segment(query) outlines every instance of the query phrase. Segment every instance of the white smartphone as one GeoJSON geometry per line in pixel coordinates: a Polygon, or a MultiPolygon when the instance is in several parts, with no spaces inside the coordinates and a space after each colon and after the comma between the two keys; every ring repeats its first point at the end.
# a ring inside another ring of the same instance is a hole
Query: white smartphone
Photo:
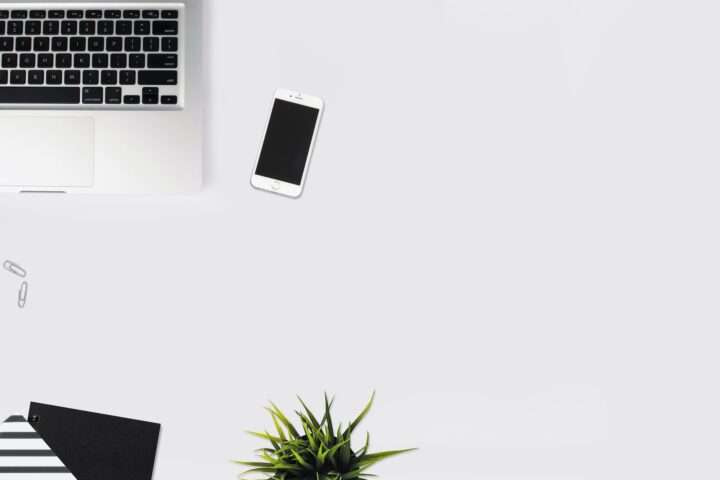
{"type": "Polygon", "coordinates": [[[268,120],[263,141],[255,166],[251,180],[252,187],[295,198],[302,194],[312,154],[324,108],[324,102],[319,98],[280,88],[275,93],[273,104],[268,120]]]}

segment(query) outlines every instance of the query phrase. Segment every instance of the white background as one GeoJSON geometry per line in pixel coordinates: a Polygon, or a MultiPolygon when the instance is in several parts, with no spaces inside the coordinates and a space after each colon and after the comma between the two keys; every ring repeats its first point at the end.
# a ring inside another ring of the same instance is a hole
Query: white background
{"type": "Polygon", "coordinates": [[[719,8],[711,1],[363,0],[216,1],[207,4],[207,82],[206,183],[201,194],[175,197],[4,196],[0,202],[0,257],[16,259],[30,271],[30,294],[25,312],[14,307],[18,281],[6,273],[0,276],[1,372],[0,412],[25,412],[31,400],[162,422],[164,428],[155,479],[230,479],[242,469],[228,460],[249,459],[261,444],[243,431],[271,428],[263,407],[269,398],[291,411],[298,393],[319,408],[323,390],[337,394],[337,419],[350,419],[377,388],[377,404],[367,421],[375,449],[420,447],[421,451],[379,464],[374,471],[386,479],[716,479],[720,474],[720,389],[718,385],[719,192],[717,131],[720,123],[719,8]],[[304,198],[295,201],[252,190],[248,180],[274,89],[281,86],[324,97],[327,108],[304,198]]]}

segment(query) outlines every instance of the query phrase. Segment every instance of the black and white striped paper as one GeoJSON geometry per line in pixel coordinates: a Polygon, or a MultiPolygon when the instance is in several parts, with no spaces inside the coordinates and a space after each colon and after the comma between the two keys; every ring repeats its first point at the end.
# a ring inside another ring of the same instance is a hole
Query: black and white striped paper
{"type": "Polygon", "coordinates": [[[0,480],[76,480],[60,460],[25,419],[21,416],[11,416],[4,423],[0,424],[0,480]]]}

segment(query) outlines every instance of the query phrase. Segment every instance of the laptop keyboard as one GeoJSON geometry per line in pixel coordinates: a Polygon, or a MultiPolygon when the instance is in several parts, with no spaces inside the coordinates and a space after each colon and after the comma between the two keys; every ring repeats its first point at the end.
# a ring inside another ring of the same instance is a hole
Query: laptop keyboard
{"type": "Polygon", "coordinates": [[[103,8],[63,8],[60,4],[46,10],[31,6],[27,8],[10,8],[0,3],[0,109],[24,107],[135,109],[177,109],[182,103],[182,9],[160,4],[153,8],[153,4],[143,4],[143,8],[130,8],[121,4],[102,4],[103,8]]]}

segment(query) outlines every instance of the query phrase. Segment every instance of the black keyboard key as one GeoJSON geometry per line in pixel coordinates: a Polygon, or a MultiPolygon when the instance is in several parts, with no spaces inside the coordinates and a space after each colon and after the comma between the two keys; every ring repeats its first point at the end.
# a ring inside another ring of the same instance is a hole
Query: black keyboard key
{"type": "Polygon", "coordinates": [[[31,10],[29,15],[31,19],[42,19],[46,18],[46,14],[47,14],[45,10],[31,10]]]}
{"type": "Polygon", "coordinates": [[[53,51],[58,52],[64,52],[68,50],[68,39],[65,37],[53,37],[51,43],[51,47],[53,51]]]}
{"type": "Polygon", "coordinates": [[[74,54],[74,68],[79,69],[84,69],[90,67],[90,54],[74,54]]]}
{"type": "Polygon", "coordinates": [[[35,54],[29,53],[25,54],[21,54],[19,58],[19,67],[27,69],[31,68],[35,68],[36,64],[36,58],[35,54]]]}
{"type": "Polygon", "coordinates": [[[18,51],[22,52],[31,51],[32,47],[32,42],[30,37],[17,37],[16,39],[15,50],[18,51]]]}
{"type": "Polygon", "coordinates": [[[140,103],[140,96],[136,95],[126,95],[124,98],[124,102],[125,104],[129,104],[136,105],[140,103]]]}
{"type": "Polygon", "coordinates": [[[177,71],[146,70],[138,72],[138,85],[177,85],[178,79],[178,75],[177,71]]]}
{"type": "Polygon", "coordinates": [[[80,88],[72,87],[2,87],[0,90],[0,104],[78,104],[80,101],[80,88]]]}
{"type": "Polygon", "coordinates": [[[82,90],[82,100],[84,104],[103,104],[103,88],[99,87],[84,87],[82,90]]]}
{"type": "Polygon", "coordinates": [[[148,60],[147,64],[148,68],[157,69],[174,69],[178,68],[178,58],[177,54],[148,54],[148,60]]]}
{"type": "Polygon", "coordinates": [[[16,54],[3,54],[2,59],[2,67],[5,68],[17,68],[18,64],[18,55],[16,54]]]}
{"type": "Polygon", "coordinates": [[[58,85],[62,84],[62,78],[63,80],[62,72],[59,70],[49,70],[46,75],[46,83],[49,85],[58,85]]]}
{"type": "Polygon", "coordinates": [[[146,35],[150,34],[150,23],[151,22],[142,20],[140,21],[135,21],[134,24],[134,34],[137,35],[146,35]]]}
{"type": "Polygon", "coordinates": [[[24,85],[26,82],[26,71],[24,70],[14,70],[10,72],[10,83],[14,85],[24,85]]]}
{"type": "Polygon", "coordinates": [[[56,57],[56,67],[59,68],[71,68],[72,66],[72,55],[70,54],[57,54],[56,57]]]}
{"type": "Polygon", "coordinates": [[[98,35],[105,35],[105,36],[114,34],[114,22],[110,21],[99,21],[97,27],[97,31],[98,35]]]}
{"type": "Polygon", "coordinates": [[[43,24],[43,35],[55,35],[59,34],[60,28],[60,22],[56,20],[46,20],[43,24]]]}
{"type": "Polygon", "coordinates": [[[34,51],[39,52],[45,52],[50,50],[50,39],[47,37],[35,37],[33,43],[33,47],[34,51]]]}
{"type": "Polygon", "coordinates": [[[130,52],[137,52],[141,51],[141,41],[140,37],[125,37],[125,51],[130,52]]]}
{"type": "Polygon", "coordinates": [[[154,21],[153,24],[153,35],[178,35],[178,21],[154,21]]]}
{"type": "Polygon", "coordinates": [[[127,54],[112,54],[110,60],[111,68],[120,69],[127,68],[127,54]]]}
{"type": "Polygon", "coordinates": [[[28,72],[28,84],[33,85],[44,85],[45,76],[44,72],[41,70],[32,70],[28,72]]]}
{"type": "Polygon", "coordinates": [[[122,100],[122,87],[106,87],[105,90],[105,102],[108,104],[120,104],[122,100]]]}
{"type": "Polygon", "coordinates": [[[178,38],[174,37],[166,37],[162,39],[162,51],[167,52],[178,52],[178,38]]]}
{"type": "Polygon", "coordinates": [[[142,100],[143,104],[159,104],[159,89],[155,87],[147,87],[142,89],[142,100]]]}
{"type": "Polygon", "coordinates": [[[136,84],[136,75],[135,71],[129,70],[121,70],[120,73],[120,85],[132,85],[136,84]]]}
{"type": "Polygon", "coordinates": [[[158,19],[161,13],[157,10],[144,10],[142,13],[142,17],[146,19],[158,19]]]}
{"type": "Polygon", "coordinates": [[[126,19],[139,19],[140,17],[140,11],[138,10],[125,10],[123,13],[123,17],[126,19]]]}
{"type": "Polygon", "coordinates": [[[119,35],[131,35],[132,33],[132,23],[129,21],[120,21],[116,22],[116,34],[119,35]]]}
{"type": "Polygon", "coordinates": [[[4,37],[0,39],[0,52],[9,52],[14,50],[14,41],[12,38],[4,37]]]}
{"type": "Polygon", "coordinates": [[[96,35],[96,22],[84,20],[79,23],[79,31],[81,35],[96,35]]]}
{"type": "Polygon", "coordinates": [[[119,52],[123,50],[123,45],[122,38],[118,37],[108,37],[106,40],[106,50],[110,52],[119,52]]]}
{"type": "Polygon", "coordinates": [[[179,16],[179,12],[176,10],[163,10],[161,16],[165,19],[177,19],[179,16]]]}
{"type": "Polygon", "coordinates": [[[69,10],[67,13],[67,18],[70,19],[82,19],[83,17],[84,12],[81,10],[69,10]]]}
{"type": "Polygon", "coordinates": [[[0,70],[0,84],[4,85],[8,83],[9,79],[9,75],[7,70],[0,70]]]}
{"type": "Polygon", "coordinates": [[[161,104],[168,105],[175,105],[179,102],[177,96],[162,96],[161,99],[161,104]]]}
{"type": "Polygon", "coordinates": [[[143,51],[148,52],[158,52],[160,48],[160,41],[158,37],[144,37],[143,40],[143,51]]]}
{"type": "Polygon", "coordinates": [[[65,12],[62,10],[50,10],[48,13],[48,18],[57,19],[61,19],[65,18],[65,12]]]}
{"type": "Polygon", "coordinates": [[[6,33],[6,24],[4,21],[0,21],[0,35],[5,35],[6,33]]]}
{"type": "Polygon", "coordinates": [[[98,69],[104,69],[109,67],[109,55],[104,53],[98,54],[93,54],[92,59],[92,67],[98,69]]]}
{"type": "Polygon", "coordinates": [[[70,51],[75,52],[84,52],[87,46],[87,42],[86,38],[82,37],[74,37],[70,39],[70,51]]]}
{"type": "Polygon", "coordinates": [[[104,38],[100,37],[91,37],[88,41],[88,51],[95,52],[101,52],[105,50],[105,42],[104,38]]]}
{"type": "Polygon", "coordinates": [[[20,21],[11,21],[7,22],[7,34],[10,35],[22,35],[24,30],[24,22],[20,21]]]}
{"type": "Polygon", "coordinates": [[[106,10],[105,13],[105,18],[110,19],[120,19],[122,16],[122,12],[119,10],[106,10]]]}
{"type": "Polygon", "coordinates": [[[61,22],[61,33],[64,35],[77,35],[78,31],[78,22],[73,20],[68,20],[61,22]]]}
{"type": "Polygon", "coordinates": [[[26,22],[25,23],[25,34],[28,35],[37,35],[41,34],[42,28],[42,23],[39,21],[28,21],[26,22]]]}
{"type": "Polygon", "coordinates": [[[101,19],[103,16],[103,12],[100,10],[87,10],[85,14],[85,18],[92,19],[101,19]]]}
{"type": "Polygon", "coordinates": [[[9,18],[9,11],[7,10],[0,10],[0,19],[5,19],[9,18]]]}
{"type": "Polygon", "coordinates": [[[98,85],[100,80],[100,76],[99,71],[95,70],[85,70],[82,72],[83,84],[88,85],[98,85]]]}
{"type": "Polygon", "coordinates": [[[37,64],[39,68],[47,69],[49,68],[53,68],[54,64],[54,55],[47,53],[42,53],[38,55],[37,64]]]}
{"type": "Polygon", "coordinates": [[[28,15],[28,12],[24,10],[13,10],[11,13],[11,18],[16,19],[26,19],[28,15]]]}
{"type": "Polygon", "coordinates": [[[64,80],[66,85],[79,85],[81,82],[81,72],[78,70],[65,70],[65,76],[64,80]]]}
{"type": "Polygon", "coordinates": [[[101,83],[104,85],[116,85],[118,82],[118,72],[115,70],[105,70],[101,72],[101,83]]]}
{"type": "Polygon", "coordinates": [[[145,68],[146,61],[145,54],[129,54],[129,68],[133,68],[138,69],[145,68]]]}

